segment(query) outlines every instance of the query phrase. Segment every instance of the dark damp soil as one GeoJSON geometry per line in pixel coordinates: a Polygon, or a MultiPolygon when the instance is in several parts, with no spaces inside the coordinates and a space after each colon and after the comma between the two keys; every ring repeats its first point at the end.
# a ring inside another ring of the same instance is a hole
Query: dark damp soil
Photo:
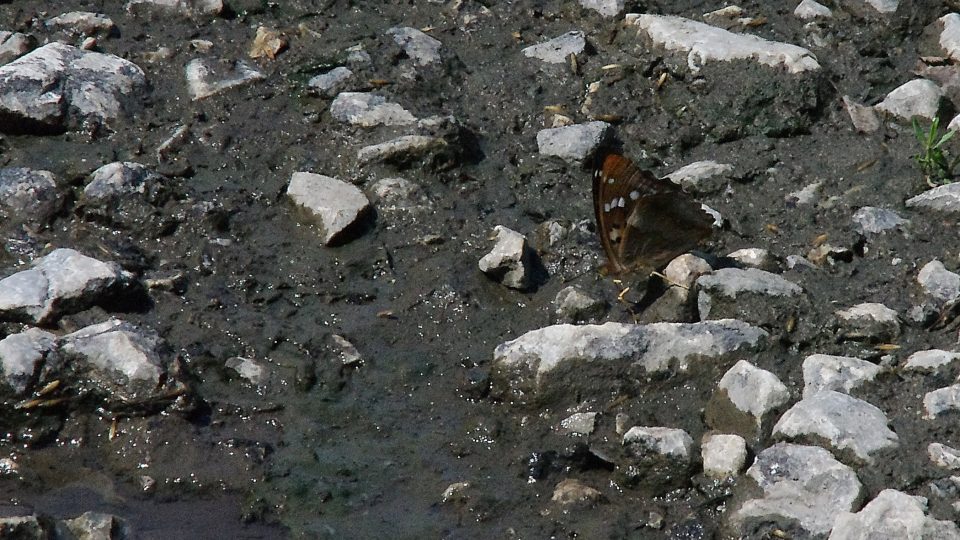
{"type": "MultiPolygon", "coordinates": [[[[836,18],[820,25],[829,45],[813,47],[791,4],[740,3],[746,14],[767,20],[749,32],[813,49],[824,69],[792,104],[800,120],[774,130],[757,123],[711,131],[728,100],[743,112],[768,102],[744,100],[738,88],[763,93],[764,71],[745,63],[703,82],[637,45],[618,19],[603,19],[569,1],[458,2],[230,0],[226,18],[134,20],[117,1],[0,1],[0,29],[33,33],[42,42],[56,37],[41,21],[71,10],[100,11],[114,19],[120,32],[100,42],[100,50],[133,60],[144,69],[153,88],[143,112],[109,132],[2,136],[0,165],[50,169],[75,196],[90,171],[113,160],[139,161],[168,176],[175,196],[150,219],[121,228],[87,218],[72,204],[46,229],[1,226],[6,245],[0,259],[5,276],[52,244],[123,262],[145,277],[186,276],[182,292],[151,292],[152,306],[118,315],[156,330],[182,357],[202,405],[189,413],[122,418],[111,441],[111,419],[90,412],[43,419],[5,434],[0,453],[19,462],[21,474],[0,476],[0,514],[39,512],[67,518],[92,509],[123,516],[145,538],[370,538],[489,538],[707,538],[718,532],[728,492],[699,478],[665,495],[614,484],[620,477],[586,448],[617,450],[614,416],[628,412],[636,424],[682,427],[698,441],[706,429],[701,414],[727,365],[649,381],[596,381],[597,392],[537,408],[520,408],[486,397],[486,376],[495,345],[554,322],[552,301],[559,289],[575,284],[613,306],[601,320],[633,321],[633,314],[616,299],[622,288],[598,272],[603,257],[593,229],[589,171],[537,155],[535,136],[550,121],[544,107],[558,105],[579,122],[587,85],[604,77],[601,66],[621,62],[625,74],[595,96],[591,112],[620,117],[614,129],[625,153],[662,175],[693,161],[710,159],[736,167],[730,188],[701,197],[731,222],[703,250],[718,256],[743,247],[764,247],[780,257],[806,254],[822,236],[857,253],[850,261],[786,273],[808,292],[811,306],[793,335],[772,327],[775,346],[749,360],[776,373],[797,397],[802,389],[800,361],[815,352],[881,359],[870,344],[839,342],[830,321],[834,310],[862,302],[881,302],[901,313],[922,301],[914,281],[919,267],[936,257],[952,269],[958,268],[957,220],[904,209],[903,201],[926,187],[910,157],[919,149],[909,130],[891,124],[871,136],[855,133],[841,103],[842,94],[871,105],[908,79],[919,55],[936,54],[926,27],[949,10],[936,1],[906,1],[889,17],[834,5],[836,18]],[[327,112],[330,101],[306,92],[306,80],[344,62],[347,48],[361,43],[373,58],[356,79],[421,116],[452,115],[464,125],[472,141],[452,166],[357,167],[356,149],[389,139],[396,131],[339,125],[327,112]],[[283,194],[291,175],[299,170],[337,176],[365,188],[381,177],[402,176],[420,185],[429,204],[414,212],[380,210],[362,236],[338,248],[323,247],[313,226],[300,221],[283,194]],[[548,219],[572,228],[564,243],[542,257],[550,277],[534,291],[519,294],[490,281],[476,269],[495,224],[531,235],[548,219]],[[195,103],[187,96],[182,67],[195,56],[244,59],[259,25],[288,33],[290,49],[258,65],[267,80],[195,103]],[[591,45],[577,68],[544,66],[519,54],[520,48],[571,30],[584,30],[591,45]],[[397,25],[424,28],[443,43],[443,62],[415,70],[384,31],[397,25]],[[892,208],[911,220],[907,234],[893,233],[862,242],[849,218],[866,205],[892,208]],[[556,483],[573,476],[603,492],[603,503],[568,514],[549,502],[556,483]],[[581,399],[602,416],[590,439],[572,439],[553,430],[581,399]],[[223,366],[233,356],[251,357],[269,368],[268,381],[254,388],[223,366]],[[189,125],[191,137],[160,165],[154,151],[180,125],[189,125]],[[351,340],[364,359],[359,367],[340,366],[332,334],[351,340]],[[814,182],[823,182],[818,206],[791,206],[784,197],[814,182]],[[454,482],[469,482],[465,500],[441,504],[442,492],[454,482]],[[150,63],[146,54],[168,46],[174,56],[150,63]],[[214,43],[209,53],[197,53],[190,44],[198,39],[214,43]],[[423,243],[426,235],[440,235],[442,243],[423,243]],[[669,71],[665,89],[655,85],[669,71]]],[[[960,444],[951,420],[921,421],[921,395],[951,381],[892,375],[859,392],[889,415],[902,444],[897,454],[859,472],[871,495],[886,487],[916,491],[939,474],[925,460],[926,443],[960,444]]],[[[901,360],[917,349],[954,347],[957,336],[907,325],[893,355],[901,360]]],[[[699,17],[722,2],[628,2],[629,11],[699,17]]],[[[61,320],[64,331],[108,317],[97,308],[61,320]]],[[[788,78],[776,78],[768,101],[793,90],[788,78]]],[[[947,520],[951,508],[934,500],[933,515],[947,520]]],[[[753,452],[771,442],[751,442],[753,452]]]]}

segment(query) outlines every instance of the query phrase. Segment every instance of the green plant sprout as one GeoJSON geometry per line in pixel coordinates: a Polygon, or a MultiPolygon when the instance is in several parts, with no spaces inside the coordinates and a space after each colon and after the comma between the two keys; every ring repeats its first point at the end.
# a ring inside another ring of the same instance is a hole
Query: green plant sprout
{"type": "Polygon", "coordinates": [[[939,117],[934,118],[928,131],[924,132],[915,116],[912,122],[916,138],[920,143],[922,151],[913,157],[924,175],[928,185],[934,187],[952,182],[954,177],[953,170],[960,158],[949,161],[943,147],[955,134],[957,130],[950,130],[938,138],[939,126],[939,117]]]}

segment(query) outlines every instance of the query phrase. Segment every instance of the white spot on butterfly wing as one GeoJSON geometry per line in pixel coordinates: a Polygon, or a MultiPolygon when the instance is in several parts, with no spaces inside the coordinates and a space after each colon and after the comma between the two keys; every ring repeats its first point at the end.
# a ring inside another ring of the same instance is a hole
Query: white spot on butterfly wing
{"type": "Polygon", "coordinates": [[[625,200],[623,197],[619,197],[616,202],[616,206],[622,208],[626,207],[625,206],[625,200]]]}
{"type": "Polygon", "coordinates": [[[635,202],[638,198],[639,200],[640,195],[639,191],[635,190],[634,190],[629,193],[630,200],[635,202]]]}
{"type": "Polygon", "coordinates": [[[604,212],[609,212],[611,209],[610,203],[604,203],[603,210],[604,208],[604,212]]]}

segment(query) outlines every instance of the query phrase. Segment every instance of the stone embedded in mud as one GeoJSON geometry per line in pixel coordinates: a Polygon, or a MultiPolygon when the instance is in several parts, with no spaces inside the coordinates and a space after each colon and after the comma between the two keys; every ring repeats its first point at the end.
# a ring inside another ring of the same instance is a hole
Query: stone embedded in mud
{"type": "Polygon", "coordinates": [[[582,436],[590,435],[595,429],[596,425],[596,420],[598,413],[594,412],[586,412],[584,413],[575,413],[561,421],[560,426],[560,431],[567,434],[582,436]]]}
{"type": "Polygon", "coordinates": [[[731,478],[738,475],[745,465],[747,456],[746,442],[744,438],[738,435],[713,433],[704,435],[701,444],[701,454],[704,473],[707,477],[717,479],[731,478]]]}
{"type": "Polygon", "coordinates": [[[761,348],[769,335],[765,331],[738,320],[721,320],[698,323],[659,323],[640,325],[608,322],[602,325],[556,325],[534,330],[495,348],[492,372],[493,393],[504,398],[521,402],[552,399],[569,395],[576,390],[583,392],[608,392],[612,380],[628,380],[630,374],[642,375],[688,370],[694,363],[714,363],[761,348]]]}
{"type": "Polygon", "coordinates": [[[587,123],[541,130],[537,135],[538,149],[541,155],[558,157],[570,162],[581,163],[591,157],[602,145],[610,134],[610,124],[600,121],[594,121],[587,123]]]}
{"type": "Polygon", "coordinates": [[[681,429],[662,427],[646,427],[636,426],[629,429],[623,436],[622,443],[631,458],[626,466],[621,466],[622,472],[627,481],[632,484],[640,484],[662,491],[683,484],[688,481],[689,472],[692,465],[692,454],[693,440],[687,432],[681,429]]]}
{"type": "Polygon", "coordinates": [[[747,470],[747,475],[754,480],[763,491],[762,498],[748,500],[733,511],[730,521],[736,536],[747,535],[754,537],[751,533],[775,529],[794,530],[798,527],[812,537],[825,537],[831,530],[837,511],[851,511],[860,498],[862,486],[854,470],[838,461],[827,451],[819,447],[779,443],[757,454],[754,464],[747,470]]]}
{"type": "Polygon", "coordinates": [[[125,540],[133,537],[125,520],[111,514],[89,511],[75,518],[62,520],[66,528],[76,538],[94,540],[125,540]]]}
{"type": "Polygon", "coordinates": [[[830,390],[848,393],[866,382],[874,380],[880,372],[880,367],[872,363],[858,358],[828,355],[824,354],[814,354],[805,358],[802,366],[804,383],[803,397],[807,398],[820,391],[830,390]]]}
{"type": "Polygon", "coordinates": [[[866,0],[867,5],[868,4],[877,11],[881,13],[892,13],[896,11],[899,4],[899,0],[866,0]]]}
{"type": "Polygon", "coordinates": [[[385,178],[377,181],[371,187],[378,210],[410,210],[428,207],[427,203],[423,199],[420,186],[403,178],[385,178]]]}
{"type": "Polygon", "coordinates": [[[960,359],[960,353],[937,349],[932,349],[928,350],[918,351],[908,357],[903,367],[904,371],[922,371],[937,372],[960,359]]]}
{"type": "Polygon", "coordinates": [[[904,120],[910,120],[917,116],[931,120],[937,117],[943,93],[937,84],[927,79],[915,79],[900,86],[892,91],[879,103],[874,107],[879,111],[885,112],[904,120]]]}
{"type": "Polygon", "coordinates": [[[63,14],[47,20],[45,26],[51,29],[61,30],[75,35],[107,37],[116,27],[112,19],[104,15],[96,13],[76,11],[63,14]]]}
{"type": "Polygon", "coordinates": [[[786,319],[795,308],[806,306],[808,302],[801,287],[776,274],[753,268],[742,269],[724,268],[698,278],[697,283],[699,290],[697,301],[700,320],[735,317],[754,324],[770,324],[786,319]]]}
{"type": "Polygon", "coordinates": [[[267,379],[268,373],[265,367],[256,361],[250,358],[238,357],[231,357],[226,360],[225,367],[234,371],[241,377],[253,385],[262,385],[267,379]]]}
{"type": "Polygon", "coordinates": [[[364,127],[409,125],[417,121],[416,117],[398,104],[389,102],[382,96],[366,92],[340,92],[330,106],[330,114],[336,120],[364,127]]]}
{"type": "Polygon", "coordinates": [[[294,203],[307,209],[311,215],[317,219],[321,227],[321,236],[325,245],[333,245],[345,240],[351,228],[361,220],[370,210],[369,201],[361,190],[351,184],[329,176],[297,171],[292,176],[286,192],[294,203]]]}
{"type": "Polygon", "coordinates": [[[565,508],[582,508],[591,506],[602,500],[603,496],[601,492],[575,479],[566,479],[559,482],[555,488],[551,500],[565,508]]]}
{"type": "Polygon", "coordinates": [[[571,31],[545,42],[523,48],[522,53],[529,58],[534,58],[550,64],[563,64],[567,62],[570,55],[580,55],[585,49],[586,45],[585,34],[581,31],[571,31]]]}
{"type": "Polygon", "coordinates": [[[900,438],[888,426],[889,421],[883,411],[871,404],[843,393],[830,390],[823,390],[801,400],[788,410],[780,419],[774,427],[774,436],[782,438],[825,440],[837,452],[849,451],[860,461],[870,464],[874,461],[873,455],[878,451],[898,446],[900,438]]]}
{"type": "Polygon", "coordinates": [[[780,270],[780,260],[772,254],[769,250],[762,248],[742,248],[729,253],[727,257],[746,267],[754,268],[770,272],[776,272],[780,270]]]}
{"type": "Polygon", "coordinates": [[[62,207],[64,199],[59,190],[54,176],[51,172],[25,168],[12,167],[8,168],[0,168],[0,217],[7,221],[17,222],[30,222],[40,225],[46,225],[62,207]]]}
{"type": "Polygon", "coordinates": [[[532,285],[536,253],[528,246],[526,236],[498,224],[494,230],[496,234],[496,243],[493,249],[481,258],[478,264],[481,271],[493,279],[508,287],[524,291],[532,285]]]}
{"type": "Polygon", "coordinates": [[[905,205],[909,208],[916,208],[927,209],[945,213],[960,213],[960,182],[935,187],[907,200],[905,205]]]}
{"type": "Polygon", "coordinates": [[[862,133],[871,133],[876,131],[880,128],[882,124],[875,108],[863,105],[855,101],[848,96],[843,96],[843,102],[853,125],[856,130],[862,133]]]}
{"type": "Polygon", "coordinates": [[[130,284],[132,275],[124,271],[115,263],[105,263],[82,254],[72,249],[60,248],[33,262],[30,269],[22,271],[0,280],[0,319],[28,321],[39,324],[49,324],[62,314],[80,311],[97,303],[116,290],[130,284]]]}
{"type": "Polygon", "coordinates": [[[394,27],[387,30],[387,34],[393,37],[394,41],[402,48],[407,57],[413,59],[418,66],[425,66],[440,61],[441,57],[439,52],[442,47],[442,43],[438,40],[417,29],[409,27],[394,27]]]}
{"type": "Polygon", "coordinates": [[[835,312],[838,322],[842,339],[884,341],[890,341],[899,336],[901,330],[898,313],[882,304],[869,302],[859,304],[844,310],[839,310],[835,312]]]}
{"type": "Polygon", "coordinates": [[[925,413],[924,418],[930,420],[935,419],[939,416],[946,413],[960,410],[960,384],[956,384],[929,392],[924,395],[923,401],[925,413]]]}
{"type": "Polygon", "coordinates": [[[933,463],[939,467],[954,470],[960,470],[960,450],[951,447],[943,444],[934,442],[929,444],[927,448],[927,452],[928,456],[933,463]]]}
{"type": "Polygon", "coordinates": [[[811,205],[816,202],[819,197],[819,193],[822,186],[823,182],[814,182],[805,186],[800,190],[790,193],[783,198],[788,207],[811,205]]]}
{"type": "Polygon", "coordinates": [[[105,123],[128,115],[141,107],[147,84],[144,72],[133,63],[113,55],[87,51],[56,42],[39,48],[0,68],[0,132],[35,132],[40,133],[59,132],[78,127],[87,122],[105,123]]]}
{"type": "Polygon", "coordinates": [[[943,29],[939,37],[939,44],[947,53],[948,57],[954,60],[960,60],[960,14],[956,13],[950,13],[937,20],[941,23],[943,29]]]}
{"type": "Polygon", "coordinates": [[[312,78],[308,81],[308,86],[313,90],[323,97],[333,97],[346,89],[350,80],[353,76],[353,72],[349,69],[345,67],[337,67],[327,72],[312,78]]]}
{"type": "Polygon", "coordinates": [[[414,162],[434,152],[441,150],[447,146],[446,140],[438,137],[418,135],[405,135],[383,143],[363,147],[358,151],[357,158],[359,163],[363,165],[375,162],[383,162],[403,164],[414,162]]]}
{"type": "Polygon", "coordinates": [[[687,190],[696,193],[712,193],[723,189],[727,183],[727,177],[734,169],[733,165],[720,163],[710,160],[691,163],[665,176],[665,178],[687,190]]]}
{"type": "Polygon", "coordinates": [[[579,0],[579,4],[583,7],[597,12],[604,17],[614,17],[618,15],[624,10],[625,4],[625,0],[579,0]]]}
{"type": "Polygon", "coordinates": [[[133,162],[114,162],[102,166],[94,171],[90,176],[90,180],[83,190],[83,197],[86,204],[99,205],[115,205],[122,199],[133,197],[140,198],[147,202],[151,201],[154,190],[154,184],[162,180],[161,176],[151,171],[141,164],[133,162]]]}
{"type": "Polygon", "coordinates": [[[49,537],[47,533],[36,515],[8,517],[0,518],[0,537],[30,540],[42,540],[49,537]]]}
{"type": "Polygon", "coordinates": [[[279,31],[262,26],[258,26],[255,37],[248,55],[251,59],[266,58],[271,60],[275,59],[277,55],[285,50],[289,43],[285,34],[279,31]]]}
{"type": "Polygon", "coordinates": [[[935,299],[938,303],[943,304],[952,301],[960,296],[960,275],[946,269],[940,261],[935,259],[929,262],[922,267],[917,277],[917,281],[923,290],[925,294],[935,299]]]}
{"type": "Polygon", "coordinates": [[[185,68],[185,75],[191,97],[194,101],[203,99],[220,93],[232,88],[252,83],[259,80],[265,79],[265,75],[244,62],[239,60],[234,62],[203,58],[199,58],[190,61],[185,68]]]}
{"type": "Polygon", "coordinates": [[[559,291],[554,300],[555,307],[555,312],[559,320],[566,322],[575,322],[593,319],[602,315],[606,309],[607,305],[605,301],[591,297],[578,288],[573,286],[569,286],[559,291]]]}
{"type": "Polygon", "coordinates": [[[780,409],[790,400],[790,392],[774,373],[758,368],[744,360],[740,360],[723,375],[714,394],[704,412],[706,422],[712,429],[735,433],[753,439],[760,439],[765,428],[769,430],[769,421],[773,413],[780,409]]]}
{"type": "Polygon", "coordinates": [[[216,16],[223,12],[224,5],[222,0],[130,0],[126,6],[127,11],[135,16],[179,14],[186,17],[209,16],[216,16]]]}
{"type": "Polygon", "coordinates": [[[33,389],[36,374],[40,372],[41,367],[46,363],[48,355],[55,349],[57,337],[53,334],[36,328],[30,328],[22,332],[9,335],[0,341],[0,374],[4,383],[12,389],[14,396],[22,396],[33,389]]]}
{"type": "Polygon", "coordinates": [[[750,59],[771,67],[784,66],[791,73],[800,73],[806,71],[819,70],[820,66],[814,54],[808,50],[792,44],[770,41],[748,34],[738,34],[699,22],[675,16],[644,14],[627,16],[627,23],[639,28],[638,32],[644,34],[656,45],[670,51],[678,51],[687,55],[687,64],[691,71],[698,72],[708,62],[750,59]]]}
{"type": "Polygon", "coordinates": [[[852,218],[857,230],[862,234],[879,234],[902,227],[909,222],[893,211],[888,209],[866,206],[859,209],[855,212],[852,218]]]}
{"type": "Polygon", "coordinates": [[[8,63],[20,57],[36,47],[36,39],[30,35],[17,32],[0,31],[0,66],[8,63]]]}
{"type": "Polygon", "coordinates": [[[805,20],[809,20],[819,18],[829,18],[833,16],[832,11],[827,7],[813,0],[802,0],[794,10],[794,15],[805,20]]]}
{"type": "Polygon", "coordinates": [[[954,522],[937,520],[927,515],[927,498],[914,496],[892,489],[884,489],[857,513],[843,512],[838,514],[829,538],[835,540],[900,539],[915,539],[960,540],[960,530],[954,522]]]}

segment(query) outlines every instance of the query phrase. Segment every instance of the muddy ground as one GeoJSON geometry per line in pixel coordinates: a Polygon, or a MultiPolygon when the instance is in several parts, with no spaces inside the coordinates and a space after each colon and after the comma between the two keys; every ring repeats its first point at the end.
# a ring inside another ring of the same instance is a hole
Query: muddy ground
{"type": "MultiPolygon", "coordinates": [[[[119,1],[14,1],[0,2],[0,29],[31,33],[42,42],[55,36],[41,21],[72,10],[103,12],[115,21],[120,33],[100,41],[99,48],[142,66],[153,88],[144,111],[106,132],[0,137],[0,165],[48,169],[65,180],[64,192],[78,194],[91,170],[111,161],[139,161],[168,176],[178,196],[138,226],[120,230],[88,219],[72,204],[42,231],[1,224],[5,243],[0,262],[6,276],[52,245],[118,261],[147,278],[183,273],[188,281],[182,292],[151,292],[152,304],[119,315],[155,330],[182,355],[200,404],[192,410],[120,419],[116,438],[109,440],[112,419],[88,410],[45,418],[22,429],[7,422],[0,454],[16,458],[21,475],[0,475],[0,514],[41,512],[64,518],[97,509],[122,516],[145,538],[369,538],[388,534],[395,538],[710,538],[723,518],[727,492],[700,479],[666,495],[614,486],[615,473],[554,428],[578,399],[527,408],[498,402],[484,392],[494,346],[555,321],[553,299],[559,290],[573,283],[612,306],[599,320],[633,321],[630,306],[616,300],[622,288],[597,271],[604,260],[592,220],[591,170],[538,155],[535,137],[551,120],[544,107],[558,104],[577,122],[590,120],[581,110],[588,83],[606,78],[602,65],[623,63],[623,74],[594,97],[590,113],[611,118],[624,153],[661,175],[693,161],[710,159],[736,167],[730,188],[699,197],[731,222],[702,249],[717,256],[744,247],[765,248],[780,256],[807,254],[820,235],[857,253],[852,260],[785,274],[806,289],[812,302],[796,336],[772,327],[776,345],[749,360],[774,372],[799,396],[802,358],[814,352],[880,357],[870,344],[839,342],[830,321],[835,308],[878,301],[902,313],[920,302],[915,272],[933,258],[958,267],[957,220],[904,209],[903,201],[927,187],[912,159],[919,147],[907,128],[891,123],[874,135],[855,132],[841,102],[842,94],[871,105],[908,79],[920,55],[936,54],[929,25],[956,7],[936,1],[904,1],[893,15],[833,4],[835,18],[819,24],[828,44],[816,48],[790,3],[741,2],[745,13],[766,20],[748,32],[810,48],[823,65],[808,93],[791,102],[798,122],[770,129],[779,112],[757,120],[738,113],[766,107],[743,97],[765,84],[751,63],[695,76],[640,45],[619,18],[603,18],[571,1],[455,2],[230,0],[228,14],[208,20],[133,18],[119,1]],[[461,153],[451,162],[359,168],[355,150],[396,132],[351,127],[332,120],[328,100],[307,92],[306,80],[344,62],[346,49],[359,43],[373,56],[358,78],[419,116],[453,115],[466,129],[461,153]],[[292,172],[331,174],[365,188],[381,177],[402,176],[421,185],[424,207],[413,211],[380,210],[362,234],[342,247],[326,248],[283,195],[292,172]],[[549,277],[530,293],[508,290],[477,271],[477,260],[491,248],[491,228],[501,224],[531,236],[548,219],[573,228],[559,248],[542,255],[549,277]],[[258,64],[267,80],[197,102],[187,96],[183,67],[192,57],[245,58],[258,25],[285,31],[290,49],[258,64]],[[519,54],[521,48],[572,30],[583,30],[590,45],[576,66],[548,66],[519,54]],[[442,63],[413,69],[385,31],[397,25],[424,28],[443,43],[442,63]],[[912,221],[908,231],[871,239],[866,250],[849,217],[862,205],[891,207],[912,221]],[[568,514],[549,501],[557,482],[573,475],[604,492],[604,503],[568,514]],[[254,387],[223,365],[233,356],[251,357],[269,367],[269,381],[254,387]],[[157,164],[153,151],[180,125],[189,125],[191,137],[168,162],[157,164]],[[364,357],[359,367],[342,368],[330,335],[346,336],[364,357]],[[797,207],[784,201],[787,194],[823,181],[819,205],[797,207]],[[448,484],[469,481],[468,500],[440,503],[448,484]],[[149,62],[144,55],[165,45],[174,51],[172,58],[149,62]],[[194,38],[214,42],[208,54],[191,49],[194,38]],[[423,243],[426,235],[440,235],[442,243],[423,243]],[[143,474],[157,481],[144,492],[143,474]]],[[[921,422],[915,410],[930,381],[889,376],[863,392],[888,415],[901,440],[895,466],[882,465],[859,472],[871,495],[885,487],[913,489],[936,477],[923,451],[930,441],[960,444],[960,436],[947,420],[921,422]]],[[[589,401],[609,424],[617,412],[629,412],[639,424],[681,427],[698,440],[706,430],[701,413],[727,365],[631,385],[599,380],[589,401]]],[[[956,345],[956,335],[907,326],[895,355],[956,345]]],[[[722,2],[628,2],[627,11],[700,17],[722,2]]],[[[60,320],[64,332],[108,317],[96,308],[60,320]]],[[[952,520],[950,507],[933,504],[933,516],[952,520]]]]}

